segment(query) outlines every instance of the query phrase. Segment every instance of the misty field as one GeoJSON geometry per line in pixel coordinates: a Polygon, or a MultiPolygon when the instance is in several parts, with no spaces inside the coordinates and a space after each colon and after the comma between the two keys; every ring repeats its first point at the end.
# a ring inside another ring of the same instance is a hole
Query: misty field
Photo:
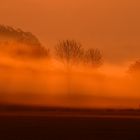
{"type": "Polygon", "coordinates": [[[0,91],[0,140],[93,140],[140,140],[140,0],[1,0],[0,3],[0,91]]]}
{"type": "Polygon", "coordinates": [[[36,36],[29,32],[7,26],[0,25],[0,45],[1,49],[0,56],[0,139],[5,140],[55,140],[75,140],[97,140],[102,139],[106,140],[110,139],[114,140],[123,139],[138,139],[140,127],[140,113],[139,106],[140,97],[139,93],[140,89],[139,85],[140,73],[140,61],[134,61],[132,64],[121,66],[110,64],[104,61],[102,51],[97,48],[91,48],[83,47],[82,44],[75,40],[61,40],[52,48],[43,46],[36,36]]]}
{"type": "Polygon", "coordinates": [[[14,28],[9,26],[0,25],[0,94],[0,103],[22,104],[31,105],[38,105],[71,107],[108,108],[139,108],[140,101],[139,90],[140,92],[139,83],[140,79],[139,72],[139,67],[140,65],[139,60],[135,61],[130,65],[130,63],[126,65],[118,65],[110,64],[104,60],[104,53],[98,48],[94,47],[88,47],[84,46],[80,41],[74,40],[66,39],[58,41],[53,47],[48,46],[44,46],[39,40],[33,33],[24,31],[21,29],[14,28]]]}

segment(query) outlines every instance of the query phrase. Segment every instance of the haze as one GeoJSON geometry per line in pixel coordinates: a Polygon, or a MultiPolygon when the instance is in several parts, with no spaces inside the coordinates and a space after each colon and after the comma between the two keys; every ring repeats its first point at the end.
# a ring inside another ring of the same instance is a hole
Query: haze
{"type": "Polygon", "coordinates": [[[130,63],[140,58],[140,4],[139,0],[113,0],[115,1],[107,0],[66,0],[21,0],[23,1],[15,0],[6,0],[1,2],[0,9],[1,24],[23,29],[25,31],[29,31],[36,35],[44,46],[50,49],[53,55],[54,47],[59,40],[73,39],[82,43],[84,49],[91,48],[99,48],[103,55],[104,64],[96,72],[89,68],[86,68],[82,65],[73,68],[70,78],[71,79],[70,88],[67,84],[66,71],[63,65],[54,58],[49,61],[45,59],[41,60],[37,60],[29,59],[25,61],[9,57],[9,53],[7,56],[1,54],[0,64],[1,80],[0,90],[2,91],[0,102],[8,102],[12,103],[53,105],[65,106],[96,107],[105,107],[126,108],[130,107],[135,108],[139,107],[139,101],[140,97],[139,92],[139,79],[132,77],[127,73],[130,63]]]}
{"type": "Polygon", "coordinates": [[[104,66],[97,70],[83,66],[84,65],[79,65],[72,67],[71,71],[68,76],[66,67],[60,62],[55,59],[48,60],[46,59],[36,60],[28,58],[29,59],[23,60],[17,59],[9,57],[6,55],[1,55],[0,66],[0,79],[1,77],[0,86],[0,92],[1,90],[0,99],[0,103],[6,103],[32,105],[63,106],[72,107],[109,108],[139,108],[139,101],[140,97],[139,92],[140,88],[138,83],[139,79],[135,78],[124,71],[120,68],[116,67],[104,66]]]}
{"type": "Polygon", "coordinates": [[[67,39],[75,39],[81,41],[85,47],[97,47],[101,49],[104,53],[104,57],[106,61],[113,63],[124,63],[128,61],[134,60],[139,57],[140,53],[140,39],[139,41],[140,33],[140,4],[139,0],[115,0],[113,1],[109,0],[103,1],[105,0],[66,0],[68,1],[62,0],[21,0],[23,1],[15,0],[4,0],[6,1],[1,1],[0,10],[1,24],[8,25],[21,28],[27,31],[30,31],[36,34],[45,45],[49,47],[53,47],[58,40],[67,39]]]}

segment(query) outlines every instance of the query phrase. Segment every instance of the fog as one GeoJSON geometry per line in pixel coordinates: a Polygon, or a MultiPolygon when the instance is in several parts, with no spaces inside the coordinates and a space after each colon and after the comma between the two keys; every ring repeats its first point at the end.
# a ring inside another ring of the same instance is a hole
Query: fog
{"type": "Polygon", "coordinates": [[[62,41],[57,44],[57,50],[55,46],[49,50],[41,44],[39,40],[30,32],[25,32],[20,29],[15,29],[10,27],[4,26],[0,26],[0,94],[0,104],[15,104],[45,106],[52,106],[92,108],[139,108],[139,101],[140,97],[139,92],[140,89],[138,84],[140,76],[139,74],[132,74],[129,70],[132,62],[128,60],[124,63],[118,64],[109,62],[104,59],[104,53],[99,53],[101,51],[93,48],[90,51],[77,42],[70,40],[62,41]]]}
{"type": "Polygon", "coordinates": [[[134,77],[128,73],[128,64],[124,64],[123,66],[108,64],[104,63],[101,67],[97,69],[93,69],[92,67],[85,67],[84,65],[80,64],[71,67],[71,69],[68,73],[64,64],[60,61],[55,58],[56,57],[37,59],[28,58],[20,59],[3,54],[1,55],[0,64],[0,102],[3,103],[21,104],[30,105],[36,105],[72,107],[79,107],[102,108],[139,108],[139,97],[140,99],[139,91],[140,89],[138,83],[139,79],[134,77]]]}
{"type": "Polygon", "coordinates": [[[73,0],[39,0],[21,0],[23,1],[15,0],[4,0],[6,1],[1,1],[0,10],[1,24],[8,25],[21,28],[25,30],[30,31],[36,34],[41,40],[45,45],[51,48],[56,44],[58,40],[67,39],[67,38],[79,40],[86,48],[91,47],[98,47],[104,52],[104,56],[106,61],[114,63],[123,63],[126,61],[130,61],[139,58],[140,54],[140,42],[139,38],[140,26],[140,0],[113,0],[115,1],[107,0],[73,0]]]}

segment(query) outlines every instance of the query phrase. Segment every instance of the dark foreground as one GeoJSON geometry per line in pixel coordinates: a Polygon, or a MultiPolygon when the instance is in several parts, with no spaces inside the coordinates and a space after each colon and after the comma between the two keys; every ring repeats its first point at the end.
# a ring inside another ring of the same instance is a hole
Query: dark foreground
{"type": "Polygon", "coordinates": [[[72,111],[70,115],[60,112],[64,115],[56,115],[54,114],[59,114],[58,112],[52,113],[46,112],[48,113],[29,113],[25,115],[21,113],[9,114],[6,115],[6,113],[0,115],[0,140],[110,140],[108,139],[115,140],[139,140],[140,138],[140,119],[139,115],[130,116],[128,117],[125,115],[109,115],[103,114],[105,115],[99,116],[102,114],[96,115],[82,115],[85,113],[79,115],[77,114],[81,112],[76,111],[77,115],[72,115],[72,111]]]}

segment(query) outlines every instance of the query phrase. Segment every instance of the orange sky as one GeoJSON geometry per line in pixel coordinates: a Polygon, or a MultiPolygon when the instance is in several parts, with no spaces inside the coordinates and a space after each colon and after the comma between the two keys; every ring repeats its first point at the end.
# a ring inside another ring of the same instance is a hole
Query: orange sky
{"type": "MultiPolygon", "coordinates": [[[[67,89],[65,78],[65,73],[61,72],[61,65],[58,63],[58,69],[55,60],[50,67],[52,68],[49,72],[45,60],[41,63],[39,62],[34,66],[31,60],[27,63],[19,62],[16,60],[6,59],[1,57],[0,61],[1,67],[3,63],[9,66],[10,64],[10,72],[2,69],[0,77],[2,79],[1,82],[0,90],[10,90],[11,93],[4,95],[0,95],[2,97],[7,99],[7,97],[14,101],[25,102],[25,100],[33,101],[39,103],[46,103],[46,98],[48,100],[52,98],[52,104],[55,104],[55,98],[58,105],[61,103],[67,105],[74,99],[80,98],[79,105],[95,106],[95,104],[99,107],[106,105],[110,107],[139,107],[139,101],[140,97],[139,90],[139,79],[131,79],[126,72],[131,62],[140,57],[140,0],[64,0],[5,0],[0,3],[0,14],[1,20],[0,24],[8,25],[17,28],[19,27],[25,31],[29,31],[36,35],[45,46],[52,48],[59,40],[68,39],[74,39],[80,41],[84,47],[92,47],[101,49],[103,53],[104,65],[100,68],[99,73],[95,74],[91,70],[84,69],[82,74],[77,70],[82,70],[84,67],[76,68],[76,70],[72,76],[72,81],[73,81],[71,90],[76,90],[76,95],[67,99],[67,95],[63,94],[58,96],[51,94],[56,92],[65,93],[63,86],[67,89]],[[23,91],[21,95],[15,93],[23,91]],[[87,101],[83,102],[86,96],[87,101]],[[41,95],[40,88],[43,90],[41,95]],[[58,90],[56,87],[62,87],[58,90]],[[55,64],[55,68],[51,66],[55,64]],[[36,95],[32,92],[36,91],[36,95]],[[47,97],[45,93],[49,93],[47,97]],[[94,99],[92,101],[91,94],[94,99]],[[78,71],[79,74],[75,73],[78,71]],[[7,81],[8,83],[8,89],[7,86],[7,81]]],[[[73,101],[74,106],[77,102],[73,101]]]]}
{"type": "Polygon", "coordinates": [[[30,31],[36,34],[40,39],[43,43],[50,47],[54,46],[58,40],[70,38],[71,39],[75,39],[81,41],[85,47],[97,47],[101,48],[104,53],[104,56],[106,60],[114,63],[118,62],[122,62],[132,60],[140,56],[140,38],[140,1],[138,0],[76,0],[21,0],[23,1],[15,0],[4,0],[6,1],[1,1],[0,10],[1,24],[3,24],[21,28],[24,30],[30,31]]]}

